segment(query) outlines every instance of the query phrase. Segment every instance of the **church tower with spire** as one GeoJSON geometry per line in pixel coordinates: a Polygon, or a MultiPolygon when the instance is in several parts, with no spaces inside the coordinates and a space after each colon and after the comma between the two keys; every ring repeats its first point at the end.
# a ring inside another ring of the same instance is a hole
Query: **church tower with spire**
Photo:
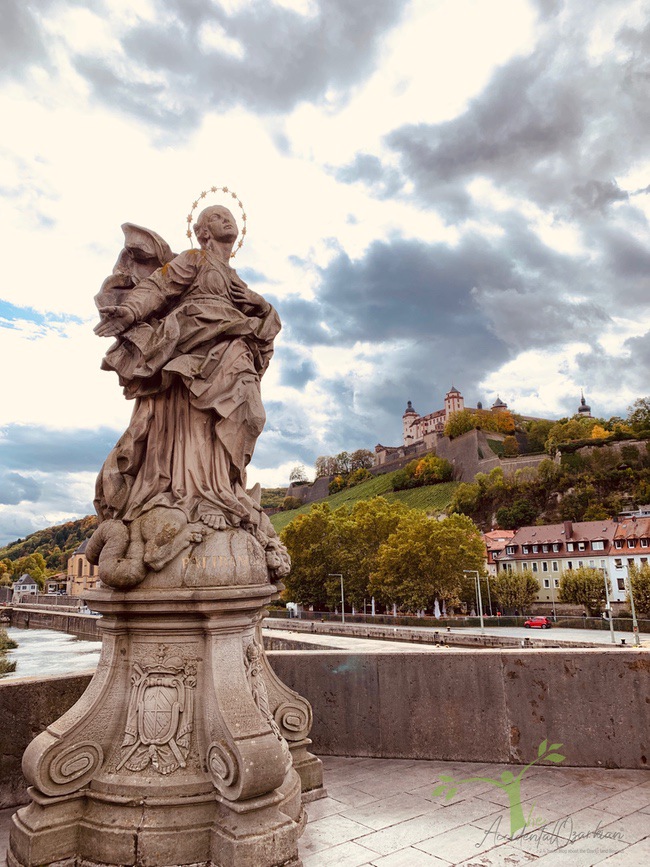
{"type": "Polygon", "coordinates": [[[403,414],[402,418],[403,424],[403,442],[405,446],[411,444],[415,441],[420,438],[417,426],[415,423],[420,417],[413,407],[412,402],[408,400],[406,409],[403,414]]]}
{"type": "Polygon", "coordinates": [[[591,407],[587,404],[585,399],[583,390],[581,388],[581,398],[580,405],[578,409],[577,413],[579,417],[591,418],[591,407]]]}
{"type": "Polygon", "coordinates": [[[464,409],[464,399],[462,395],[452,383],[451,389],[447,393],[444,400],[445,422],[448,421],[451,414],[460,411],[464,409]]]}

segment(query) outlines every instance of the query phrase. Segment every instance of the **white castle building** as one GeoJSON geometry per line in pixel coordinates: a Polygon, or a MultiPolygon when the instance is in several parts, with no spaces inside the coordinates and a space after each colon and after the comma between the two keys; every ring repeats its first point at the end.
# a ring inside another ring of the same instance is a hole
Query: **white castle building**
{"type": "MultiPolygon", "coordinates": [[[[443,408],[422,416],[417,413],[410,400],[402,417],[403,429],[403,444],[407,446],[430,440],[435,441],[435,437],[443,435],[445,426],[451,415],[466,408],[464,399],[461,393],[453,385],[445,395],[443,408]]],[[[491,412],[502,412],[508,409],[507,405],[498,396],[491,408],[491,412]]],[[[476,408],[470,409],[484,409],[480,401],[476,408]]]]}

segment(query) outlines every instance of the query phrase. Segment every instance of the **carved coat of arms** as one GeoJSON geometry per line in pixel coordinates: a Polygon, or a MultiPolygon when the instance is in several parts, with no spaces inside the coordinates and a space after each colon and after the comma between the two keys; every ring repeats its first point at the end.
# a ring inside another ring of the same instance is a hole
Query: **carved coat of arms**
{"type": "Polygon", "coordinates": [[[185,661],[162,644],[153,659],[135,663],[124,738],[122,745],[122,756],[117,769],[124,767],[132,771],[141,771],[151,764],[156,771],[165,775],[185,766],[193,727],[194,705],[194,692],[196,685],[196,661],[185,661]]]}

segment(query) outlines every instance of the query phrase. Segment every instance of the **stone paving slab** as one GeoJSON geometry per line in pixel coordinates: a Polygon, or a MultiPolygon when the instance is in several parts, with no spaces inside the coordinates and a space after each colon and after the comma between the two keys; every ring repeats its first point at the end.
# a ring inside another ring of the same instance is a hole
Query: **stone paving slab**
{"type": "MultiPolygon", "coordinates": [[[[548,767],[534,767],[521,781],[522,804],[533,805],[533,819],[542,825],[511,838],[507,797],[487,799],[479,784],[464,784],[449,802],[432,793],[442,774],[460,778],[478,775],[499,779],[503,765],[334,757],[323,757],[328,797],[307,805],[308,822],[299,846],[304,867],[515,867],[595,867],[639,867],[650,863],[650,773],[646,771],[548,767]]],[[[4,864],[12,809],[0,810],[0,865],[4,864]]],[[[497,796],[505,794],[493,786],[497,796]]]]}

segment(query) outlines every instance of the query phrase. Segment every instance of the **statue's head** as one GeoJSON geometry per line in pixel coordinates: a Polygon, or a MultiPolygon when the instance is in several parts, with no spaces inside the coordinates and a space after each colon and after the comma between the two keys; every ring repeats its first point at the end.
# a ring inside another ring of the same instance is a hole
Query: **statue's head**
{"type": "Polygon", "coordinates": [[[238,228],[233,215],[229,209],[220,205],[206,207],[199,215],[197,221],[194,225],[194,232],[201,247],[206,248],[211,240],[234,244],[238,234],[238,228]]]}

